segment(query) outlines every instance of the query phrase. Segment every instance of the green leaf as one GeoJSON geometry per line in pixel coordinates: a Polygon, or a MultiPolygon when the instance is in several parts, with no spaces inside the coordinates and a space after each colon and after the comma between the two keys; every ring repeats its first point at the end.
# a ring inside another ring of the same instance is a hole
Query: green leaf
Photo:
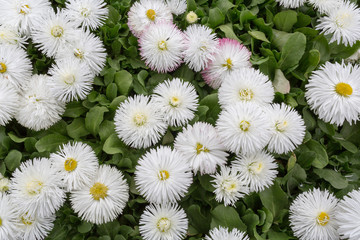
{"type": "Polygon", "coordinates": [[[280,216],[281,210],[286,209],[288,209],[288,198],[284,191],[281,188],[277,182],[273,182],[275,183],[270,187],[259,193],[260,198],[263,205],[269,210],[270,210],[273,215],[275,220],[279,218],[280,216]]]}
{"type": "Polygon", "coordinates": [[[68,134],[68,135],[74,139],[77,139],[81,137],[85,136],[89,134],[89,131],[86,129],[85,124],[85,119],[83,118],[75,118],[73,122],[66,127],[68,134]]]}
{"type": "Polygon", "coordinates": [[[297,22],[297,14],[295,11],[291,10],[286,10],[288,11],[283,11],[275,15],[274,19],[273,20],[276,27],[278,29],[282,31],[288,32],[292,29],[293,25],[297,22]]]}
{"type": "Polygon", "coordinates": [[[13,171],[18,167],[19,167],[21,159],[22,159],[22,153],[17,150],[11,150],[5,158],[4,161],[9,171],[13,171]]]}
{"type": "Polygon", "coordinates": [[[211,221],[211,228],[212,228],[220,226],[228,227],[231,231],[231,229],[236,228],[242,231],[246,231],[247,229],[246,225],[242,222],[239,215],[235,209],[235,208],[229,206],[225,207],[224,205],[218,205],[215,209],[211,211],[212,220],[211,221]]]}
{"type": "Polygon", "coordinates": [[[325,180],[331,184],[334,188],[339,189],[343,189],[347,187],[348,186],[348,182],[345,177],[340,174],[340,173],[330,169],[314,169],[314,172],[321,178],[325,180]]]}
{"type": "Polygon", "coordinates": [[[93,224],[88,222],[82,222],[82,224],[77,227],[78,231],[78,232],[82,233],[86,233],[90,231],[91,231],[93,224]]]}
{"type": "Polygon", "coordinates": [[[209,18],[208,22],[210,27],[214,28],[223,23],[224,23],[225,17],[224,15],[218,7],[214,7],[216,8],[210,9],[209,14],[209,18]]]}
{"type": "Polygon", "coordinates": [[[100,125],[103,120],[103,116],[105,112],[106,112],[110,111],[105,107],[96,106],[96,107],[91,108],[89,112],[86,115],[85,122],[85,126],[87,130],[95,136],[98,132],[99,128],[100,125]]]}
{"type": "Polygon", "coordinates": [[[343,148],[344,146],[344,148],[352,153],[354,153],[358,152],[358,149],[356,145],[349,141],[345,140],[341,134],[335,133],[335,135],[333,137],[334,140],[340,143],[343,148]]]}
{"type": "Polygon", "coordinates": [[[59,145],[68,142],[69,139],[67,137],[57,133],[53,133],[55,134],[50,134],[43,137],[35,144],[35,149],[36,147],[37,151],[42,152],[48,151],[49,152],[53,152],[58,149],[59,145]]]}
{"type": "Polygon", "coordinates": [[[225,14],[229,11],[228,10],[236,6],[228,0],[218,0],[215,5],[217,7],[225,14]]]}
{"type": "Polygon", "coordinates": [[[279,63],[280,68],[283,70],[289,69],[289,68],[293,67],[298,64],[303,55],[305,51],[306,45],[306,38],[304,34],[297,32],[290,36],[290,37],[282,49],[281,56],[279,63]]]}
{"type": "Polygon", "coordinates": [[[248,31],[249,34],[256,39],[269,43],[271,42],[267,39],[267,38],[265,34],[263,32],[254,30],[255,31],[248,31]]]}
{"type": "Polygon", "coordinates": [[[114,133],[115,126],[113,121],[104,120],[101,124],[99,128],[99,132],[100,138],[102,141],[107,139],[110,135],[114,133]]]}
{"type": "Polygon", "coordinates": [[[65,117],[77,118],[78,117],[82,114],[88,111],[87,110],[84,106],[83,106],[81,102],[76,101],[72,101],[74,102],[71,102],[66,105],[66,109],[63,115],[65,117]]]}
{"type": "Polygon", "coordinates": [[[117,85],[115,83],[111,83],[107,86],[106,91],[106,95],[109,100],[113,100],[117,95],[117,85]]]}
{"type": "Polygon", "coordinates": [[[113,133],[107,138],[103,146],[103,151],[108,154],[124,153],[123,152],[125,147],[126,150],[126,147],[123,142],[119,139],[116,133],[113,133]]]}
{"type": "Polygon", "coordinates": [[[133,81],[133,77],[132,76],[129,72],[125,70],[121,70],[115,74],[115,82],[121,95],[125,95],[127,96],[131,86],[132,86],[133,81]]]}
{"type": "Polygon", "coordinates": [[[304,150],[311,151],[315,152],[316,156],[316,157],[312,163],[312,167],[313,166],[317,168],[323,168],[329,163],[328,156],[325,149],[324,148],[321,144],[314,140],[310,140],[303,146],[304,148],[304,150]]]}
{"type": "Polygon", "coordinates": [[[274,88],[275,92],[279,92],[283,94],[286,94],[290,92],[290,84],[289,80],[287,80],[283,73],[280,69],[276,69],[275,71],[275,75],[273,83],[274,88]]]}
{"type": "Polygon", "coordinates": [[[9,133],[8,134],[8,135],[12,141],[14,141],[16,143],[22,143],[26,141],[27,137],[23,138],[18,137],[14,134],[11,132],[9,133]]]}
{"type": "Polygon", "coordinates": [[[200,233],[206,233],[209,231],[210,225],[210,218],[207,217],[202,214],[199,205],[191,205],[186,211],[188,217],[191,225],[200,233]]]}

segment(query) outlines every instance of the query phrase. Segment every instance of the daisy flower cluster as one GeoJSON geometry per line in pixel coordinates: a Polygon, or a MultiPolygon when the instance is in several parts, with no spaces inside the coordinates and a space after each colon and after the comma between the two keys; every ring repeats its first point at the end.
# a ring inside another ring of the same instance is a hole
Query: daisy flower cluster
{"type": "Polygon", "coordinates": [[[60,120],[65,110],[66,103],[75,100],[84,100],[91,90],[94,77],[99,74],[105,64],[106,58],[106,52],[102,42],[92,31],[98,29],[104,22],[107,17],[108,10],[104,1],[86,0],[70,0],[66,2],[66,7],[62,9],[53,9],[49,0],[17,0],[11,1],[1,0],[0,17],[0,118],[0,125],[5,126],[13,117],[24,127],[37,131],[47,129],[60,120]],[[28,42],[32,42],[45,57],[55,60],[47,74],[33,74],[32,64],[25,50],[28,42]]]}
{"type": "Polygon", "coordinates": [[[120,215],[125,207],[129,197],[129,187],[122,173],[114,167],[107,165],[100,165],[95,153],[89,145],[81,142],[73,142],[61,146],[58,152],[51,153],[49,158],[36,158],[25,161],[14,172],[10,180],[1,176],[0,209],[0,239],[29,239],[40,240],[45,238],[53,228],[56,211],[60,209],[66,198],[66,193],[69,193],[72,208],[82,220],[96,224],[101,224],[112,221],[120,215]]]}

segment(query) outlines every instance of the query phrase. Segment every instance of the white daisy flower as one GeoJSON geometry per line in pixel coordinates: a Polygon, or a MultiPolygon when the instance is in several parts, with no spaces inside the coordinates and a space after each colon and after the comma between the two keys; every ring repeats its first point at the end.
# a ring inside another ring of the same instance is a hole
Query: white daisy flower
{"type": "Polygon", "coordinates": [[[360,82],[357,80],[360,79],[360,70],[358,65],[344,64],[326,62],[326,63],[317,70],[313,72],[309,79],[308,83],[305,87],[306,89],[305,96],[310,107],[319,117],[321,119],[332,124],[335,124],[339,126],[343,125],[345,120],[351,124],[359,119],[360,109],[360,82]]]}
{"type": "Polygon", "coordinates": [[[119,138],[128,145],[135,148],[146,148],[157,143],[164,134],[167,128],[167,124],[163,121],[163,117],[158,106],[147,96],[139,95],[135,95],[134,97],[130,97],[119,106],[114,117],[115,126],[115,130],[119,138]]]}
{"type": "Polygon", "coordinates": [[[258,70],[251,68],[245,68],[232,72],[223,82],[219,89],[218,94],[219,102],[222,108],[235,103],[236,102],[252,102],[256,103],[260,105],[265,105],[270,104],[273,100],[275,94],[274,89],[272,83],[267,76],[263,74],[258,70]]]}
{"type": "Polygon", "coordinates": [[[50,155],[50,159],[54,168],[59,172],[64,183],[66,191],[71,191],[80,189],[86,185],[96,176],[99,165],[98,160],[92,148],[88,145],[84,143],[78,142],[71,143],[65,144],[60,147],[59,151],[50,155]]]}
{"type": "Polygon", "coordinates": [[[108,15],[108,10],[106,4],[103,0],[67,0],[65,12],[69,17],[70,20],[76,24],[76,26],[84,28],[88,28],[92,30],[96,30],[98,28],[103,25],[108,15]]]}
{"type": "Polygon", "coordinates": [[[131,7],[128,13],[128,25],[130,30],[134,36],[139,37],[146,28],[146,27],[152,23],[162,21],[167,21],[172,22],[173,18],[170,8],[162,1],[154,0],[141,0],[134,3],[131,7]]]}
{"type": "Polygon", "coordinates": [[[182,62],[183,54],[185,48],[184,35],[177,27],[176,25],[171,22],[158,22],[156,23],[151,23],[148,27],[139,38],[140,55],[145,62],[145,64],[153,70],[161,73],[174,71],[175,69],[179,67],[182,62]]]}
{"type": "Polygon", "coordinates": [[[322,191],[318,189],[314,189],[300,194],[292,203],[290,207],[290,224],[295,236],[299,238],[299,240],[336,240],[340,238],[336,230],[338,226],[338,223],[336,219],[336,206],[338,201],[335,196],[326,190],[322,191]]]}
{"type": "Polygon", "coordinates": [[[49,71],[51,77],[49,85],[55,97],[64,102],[69,102],[75,100],[81,100],[85,99],[92,89],[94,77],[89,68],[85,63],[80,62],[75,59],[67,58],[56,62],[49,71]]]}
{"type": "Polygon", "coordinates": [[[226,163],[228,154],[225,149],[219,138],[215,128],[211,125],[207,123],[203,122],[196,122],[193,126],[189,125],[181,132],[177,136],[175,140],[174,146],[176,150],[183,154],[185,160],[190,163],[195,175],[199,171],[201,175],[206,174],[215,174],[217,166],[222,166],[226,163]]]}
{"type": "Polygon", "coordinates": [[[235,161],[232,162],[232,167],[241,175],[245,182],[249,187],[251,192],[256,191],[254,192],[259,192],[271,186],[278,172],[277,169],[277,165],[273,156],[263,151],[258,152],[246,155],[241,155],[237,157],[235,161]]]}
{"type": "Polygon", "coordinates": [[[167,5],[170,9],[172,13],[176,15],[180,15],[184,13],[186,11],[187,7],[187,1],[185,0],[166,0],[166,3],[167,5]]]}
{"type": "Polygon", "coordinates": [[[49,128],[61,119],[61,115],[65,112],[65,104],[57,100],[53,94],[49,90],[49,84],[50,78],[46,75],[33,75],[27,85],[21,93],[18,103],[18,107],[17,111],[15,115],[16,120],[23,126],[36,131],[47,129],[49,128]]]}
{"type": "Polygon", "coordinates": [[[1,44],[10,45],[14,45],[18,47],[25,48],[25,46],[24,46],[27,42],[26,43],[27,38],[21,35],[18,31],[14,26],[7,24],[0,25],[0,46],[1,44]]]}
{"type": "Polygon", "coordinates": [[[219,40],[218,53],[214,55],[214,60],[210,61],[207,68],[202,71],[202,75],[206,83],[215,89],[218,89],[224,80],[228,78],[231,72],[244,68],[248,68],[251,67],[250,59],[251,53],[245,46],[241,44],[236,40],[225,38],[219,40]]]}
{"type": "Polygon", "coordinates": [[[13,240],[17,240],[18,238],[18,233],[16,228],[16,224],[17,216],[15,209],[11,201],[11,197],[8,195],[0,192],[0,239],[13,240]]]}
{"type": "Polygon", "coordinates": [[[24,50],[16,46],[8,45],[0,45],[0,85],[13,85],[16,89],[21,88],[22,85],[28,81],[31,76],[32,68],[31,61],[28,59],[27,54],[24,50]]]}
{"type": "Polygon", "coordinates": [[[63,10],[58,10],[57,14],[53,10],[46,12],[42,12],[43,16],[40,22],[33,27],[32,34],[32,40],[44,54],[48,57],[55,57],[59,49],[64,49],[68,43],[73,40],[80,30],[76,29],[76,26],[65,13],[63,10]]]}
{"type": "Polygon", "coordinates": [[[208,236],[205,237],[205,240],[220,240],[224,239],[231,240],[250,240],[246,233],[234,228],[230,231],[228,229],[221,226],[219,226],[219,227],[211,229],[208,236]]]}
{"type": "Polygon", "coordinates": [[[184,61],[189,67],[195,71],[201,71],[207,67],[209,62],[214,60],[214,54],[218,52],[218,40],[215,33],[209,27],[198,24],[194,24],[187,27],[184,33],[185,35],[185,42],[184,61]]]}
{"type": "Polygon", "coordinates": [[[74,40],[69,43],[65,48],[59,49],[58,53],[56,56],[56,61],[64,61],[70,58],[74,60],[79,61],[87,65],[93,74],[95,75],[99,74],[105,65],[106,61],[106,50],[104,47],[103,43],[100,38],[96,36],[88,31],[82,32],[81,30],[74,40]]]}
{"type": "Polygon", "coordinates": [[[147,201],[154,203],[176,202],[187,193],[187,191],[193,180],[193,177],[190,166],[183,160],[185,158],[177,150],[173,150],[169,147],[161,146],[155,149],[152,149],[142,156],[138,162],[135,172],[135,181],[137,188],[141,195],[143,195],[147,201]]]}
{"type": "Polygon", "coordinates": [[[351,47],[356,41],[360,40],[360,8],[358,8],[356,4],[349,1],[346,1],[342,3],[343,4],[332,6],[327,15],[319,19],[320,25],[319,23],[316,27],[317,30],[322,30],[322,34],[332,34],[330,42],[331,43],[336,41],[338,44],[342,43],[346,46],[350,45],[351,47]]]}
{"type": "Polygon", "coordinates": [[[267,109],[269,113],[269,117],[271,124],[271,129],[272,135],[269,142],[267,149],[272,152],[280,154],[286,153],[295,149],[301,144],[304,138],[306,129],[304,121],[301,116],[297,111],[286,104],[282,103],[283,104],[274,104],[270,105],[267,109]]]}
{"type": "Polygon", "coordinates": [[[338,227],[337,231],[340,235],[341,240],[342,239],[356,240],[360,239],[360,190],[353,190],[338,203],[335,217],[338,222],[338,227]]]}
{"type": "Polygon", "coordinates": [[[216,124],[216,128],[220,138],[227,149],[236,154],[240,153],[245,154],[255,152],[264,148],[268,143],[271,136],[270,126],[271,123],[268,118],[268,114],[264,112],[263,108],[256,104],[251,102],[240,102],[227,106],[220,114],[216,124]]]}
{"type": "Polygon", "coordinates": [[[41,240],[43,239],[50,233],[54,226],[53,222],[55,221],[55,214],[43,217],[36,216],[34,217],[29,217],[29,216],[25,214],[23,215],[18,216],[17,221],[17,231],[19,231],[20,239],[27,240],[41,240]]]}
{"type": "Polygon", "coordinates": [[[13,118],[16,113],[18,109],[19,103],[19,96],[17,92],[13,86],[1,85],[0,83],[0,126],[4,126],[13,118]]]}
{"type": "Polygon", "coordinates": [[[157,85],[153,92],[152,98],[155,104],[159,106],[164,115],[165,121],[171,126],[182,126],[186,124],[195,117],[194,113],[197,109],[198,105],[198,96],[194,87],[191,83],[183,81],[178,78],[174,78],[174,79],[166,81],[157,85]]]}
{"type": "Polygon", "coordinates": [[[46,217],[53,214],[61,207],[65,200],[65,193],[62,187],[61,180],[59,175],[53,167],[52,169],[50,160],[46,158],[33,158],[35,159],[25,161],[13,172],[13,176],[10,183],[10,195],[14,205],[20,214],[26,214],[30,217],[46,217]]]}
{"type": "Polygon", "coordinates": [[[165,203],[167,204],[156,204],[148,205],[143,213],[140,218],[139,226],[139,230],[141,235],[144,240],[181,240],[185,238],[187,233],[188,225],[188,220],[185,211],[176,204],[165,203]]]}
{"type": "Polygon", "coordinates": [[[32,28],[39,23],[41,23],[41,18],[43,14],[52,9],[51,6],[50,1],[46,0],[0,0],[0,24],[7,24],[15,27],[22,33],[29,35],[32,28]]]}
{"type": "Polygon", "coordinates": [[[88,185],[78,190],[71,192],[70,199],[72,207],[82,220],[97,224],[103,224],[112,221],[118,217],[123,211],[129,198],[129,187],[122,173],[114,167],[111,167],[107,165],[101,165],[98,170],[97,175],[93,180],[88,183],[88,185]]]}
{"type": "Polygon", "coordinates": [[[0,173],[0,195],[3,192],[5,192],[9,190],[10,179],[9,181],[9,179],[5,177],[0,173]]]}
{"type": "Polygon", "coordinates": [[[333,9],[338,7],[344,2],[341,0],[306,0],[317,9],[319,13],[323,14],[327,14],[328,13],[333,9]]]}
{"type": "Polygon", "coordinates": [[[297,8],[305,4],[306,0],[276,0],[280,5],[285,7],[286,8],[297,8]]]}
{"type": "Polygon", "coordinates": [[[214,192],[216,196],[215,197],[216,201],[220,202],[224,202],[224,206],[230,205],[234,206],[237,201],[242,198],[249,193],[249,189],[243,179],[234,168],[227,167],[222,165],[220,172],[214,175],[210,175],[214,178],[212,186],[215,188],[214,192]]]}
{"type": "Polygon", "coordinates": [[[199,19],[196,13],[192,11],[190,11],[186,16],[186,21],[190,24],[194,23],[199,19]]]}

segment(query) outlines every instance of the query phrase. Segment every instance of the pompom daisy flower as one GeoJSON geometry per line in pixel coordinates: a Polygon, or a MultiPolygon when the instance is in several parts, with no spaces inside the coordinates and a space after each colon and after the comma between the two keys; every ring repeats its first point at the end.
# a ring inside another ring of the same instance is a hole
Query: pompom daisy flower
{"type": "Polygon", "coordinates": [[[172,13],[176,15],[180,15],[184,13],[186,11],[187,7],[187,1],[185,0],[166,0],[166,3],[167,5],[170,9],[172,13]]]}
{"type": "Polygon", "coordinates": [[[34,217],[29,217],[29,216],[25,214],[23,215],[18,216],[17,221],[18,219],[17,226],[17,231],[19,231],[20,239],[24,239],[41,240],[43,239],[50,233],[54,226],[53,222],[55,221],[55,214],[43,217],[36,216],[34,217]]]}
{"type": "Polygon", "coordinates": [[[141,235],[144,240],[180,240],[185,238],[187,233],[188,225],[188,220],[185,211],[176,204],[165,203],[167,204],[156,204],[148,205],[143,213],[140,218],[139,226],[139,230],[141,235]]]}
{"type": "Polygon", "coordinates": [[[119,138],[128,145],[135,148],[146,148],[157,143],[164,134],[167,128],[167,124],[163,121],[163,117],[158,106],[147,96],[139,95],[135,95],[134,97],[130,97],[119,106],[114,117],[115,126],[115,130],[119,138]]]}
{"type": "Polygon", "coordinates": [[[68,0],[66,3],[66,7],[65,11],[71,21],[75,23],[77,27],[88,28],[94,30],[103,25],[108,15],[108,10],[106,4],[103,0],[68,0]]]}
{"type": "Polygon", "coordinates": [[[61,119],[61,115],[65,112],[65,103],[58,101],[56,97],[49,90],[49,84],[50,78],[46,75],[33,75],[28,83],[24,88],[20,95],[18,103],[18,107],[17,111],[15,115],[16,120],[23,126],[33,130],[37,131],[49,128],[61,119]]]}
{"type": "Polygon", "coordinates": [[[206,69],[202,71],[202,75],[206,83],[215,89],[218,89],[224,80],[228,78],[231,72],[244,68],[248,68],[251,67],[250,59],[251,53],[246,47],[235,40],[226,38],[224,38],[219,40],[218,53],[214,55],[214,60],[210,61],[206,69]]]}
{"type": "Polygon", "coordinates": [[[351,124],[359,119],[360,107],[360,82],[357,80],[360,79],[360,69],[358,65],[344,64],[326,62],[326,63],[317,70],[313,72],[309,79],[308,83],[305,87],[306,89],[305,96],[310,107],[319,117],[321,119],[332,124],[335,124],[339,126],[343,125],[345,120],[351,124]]]}
{"type": "Polygon", "coordinates": [[[228,230],[230,229],[220,226],[219,227],[211,229],[209,233],[205,238],[205,240],[219,240],[223,239],[232,240],[249,240],[249,238],[246,233],[234,228],[230,231],[228,230]]]}
{"type": "Polygon", "coordinates": [[[189,162],[195,175],[199,171],[201,175],[204,174],[215,174],[217,166],[221,166],[225,165],[227,159],[228,153],[226,153],[225,148],[222,144],[219,138],[215,128],[211,125],[207,123],[203,122],[196,122],[193,126],[189,125],[181,132],[177,136],[175,140],[174,146],[176,150],[183,154],[185,160],[189,162]]]}
{"type": "Polygon", "coordinates": [[[174,79],[166,81],[157,85],[154,90],[152,97],[154,104],[158,105],[163,113],[166,122],[171,126],[182,126],[186,124],[195,117],[194,113],[198,106],[198,96],[194,87],[191,83],[183,81],[178,78],[174,78],[174,79]]]}
{"type": "Polygon", "coordinates": [[[258,70],[251,68],[245,68],[232,72],[223,82],[219,89],[218,94],[219,102],[222,108],[228,105],[234,104],[236,102],[252,102],[256,103],[260,105],[266,105],[272,102],[275,94],[273,86],[271,82],[268,77],[263,74],[258,70]]]}
{"type": "Polygon", "coordinates": [[[328,15],[319,19],[319,23],[316,27],[316,29],[321,30],[323,34],[332,34],[330,42],[331,43],[336,41],[338,44],[342,43],[346,46],[350,45],[351,47],[356,41],[360,40],[360,9],[356,4],[349,1],[344,1],[342,4],[333,6],[327,14],[328,15]]]}
{"type": "Polygon", "coordinates": [[[227,106],[220,114],[216,124],[216,128],[220,138],[227,149],[236,154],[240,153],[245,154],[255,152],[264,148],[268,143],[271,136],[270,127],[271,123],[268,118],[268,114],[264,112],[263,108],[256,104],[251,102],[240,102],[227,106]]]}
{"type": "Polygon", "coordinates": [[[237,201],[249,193],[249,189],[243,179],[238,173],[236,169],[224,166],[222,166],[220,172],[219,172],[211,176],[215,179],[211,181],[214,188],[215,197],[216,201],[220,202],[224,202],[224,206],[230,205],[234,206],[237,201]]]}
{"type": "Polygon", "coordinates": [[[186,20],[189,24],[193,24],[193,23],[197,22],[198,18],[199,19],[196,13],[192,11],[190,11],[186,16],[186,20]]]}
{"type": "Polygon", "coordinates": [[[14,206],[12,205],[11,198],[9,195],[0,192],[0,239],[12,240],[16,240],[18,239],[18,235],[16,227],[17,215],[14,206]]]}
{"type": "Polygon", "coordinates": [[[277,2],[282,6],[286,8],[297,8],[305,4],[306,0],[276,0],[276,2],[277,2]]]}
{"type": "Polygon", "coordinates": [[[241,155],[235,159],[232,163],[232,167],[241,175],[245,182],[249,187],[251,192],[256,191],[254,192],[259,192],[271,186],[278,172],[277,169],[277,165],[273,156],[263,151],[258,152],[246,155],[241,155]]]}
{"type": "Polygon", "coordinates": [[[46,217],[55,213],[62,205],[65,199],[65,193],[62,187],[60,176],[53,167],[52,169],[50,160],[46,158],[33,158],[35,159],[25,161],[13,172],[13,176],[10,183],[10,195],[13,203],[19,214],[26,214],[30,217],[46,217]]]}
{"type": "Polygon", "coordinates": [[[319,13],[323,14],[327,14],[328,13],[333,9],[338,7],[344,2],[341,0],[309,0],[307,1],[317,9],[319,13]]]}
{"type": "Polygon", "coordinates": [[[97,224],[103,224],[114,220],[121,214],[129,198],[129,187],[122,173],[114,167],[106,165],[101,165],[98,170],[96,177],[84,187],[78,190],[71,192],[70,199],[72,207],[82,220],[97,224]]]}
{"type": "Polygon", "coordinates": [[[135,174],[135,183],[140,194],[144,196],[146,200],[152,203],[157,203],[176,202],[187,193],[187,191],[193,180],[193,177],[190,166],[184,161],[184,157],[177,150],[173,150],[169,147],[161,146],[155,149],[152,149],[140,158],[136,167],[135,174]]]}
{"type": "Polygon", "coordinates": [[[128,13],[128,25],[130,29],[134,36],[139,37],[149,24],[161,21],[167,21],[172,22],[173,18],[170,8],[162,1],[154,0],[141,0],[134,3],[131,7],[128,13]]]}
{"type": "Polygon", "coordinates": [[[69,102],[75,100],[81,100],[85,99],[90,92],[92,88],[92,84],[94,79],[94,76],[87,65],[72,58],[68,58],[56,62],[49,71],[49,73],[51,76],[50,80],[49,85],[55,97],[64,102],[69,102]]]}
{"type": "Polygon", "coordinates": [[[360,239],[360,190],[353,190],[338,203],[336,213],[336,217],[339,226],[337,230],[341,237],[341,239],[357,240],[360,239]]]}
{"type": "Polygon", "coordinates": [[[187,27],[184,33],[185,38],[185,42],[184,61],[189,67],[195,71],[201,71],[207,67],[210,61],[214,60],[214,55],[218,50],[218,40],[215,33],[213,33],[213,30],[205,26],[199,24],[195,24],[187,27]]]}
{"type": "Polygon", "coordinates": [[[151,23],[142,34],[139,39],[140,54],[146,65],[153,70],[161,73],[174,71],[182,62],[183,54],[184,48],[185,50],[184,34],[178,29],[176,25],[171,22],[166,22],[163,21],[155,23],[151,23]]]}
{"type": "Polygon", "coordinates": [[[1,85],[0,83],[0,124],[1,126],[5,126],[13,117],[16,113],[18,109],[19,101],[19,96],[17,92],[13,86],[7,85],[1,85]]]}
{"type": "Polygon", "coordinates": [[[90,182],[96,176],[99,164],[98,165],[98,160],[92,148],[88,145],[84,143],[78,142],[63,144],[59,151],[50,155],[50,159],[52,162],[53,166],[60,174],[65,186],[66,191],[78,190],[90,182]]]}
{"type": "Polygon", "coordinates": [[[339,235],[337,232],[338,222],[336,219],[336,206],[338,201],[335,196],[326,190],[322,191],[318,189],[314,189],[300,194],[292,203],[290,207],[290,224],[295,236],[299,238],[299,240],[335,240],[339,239],[339,235]]]}
{"type": "Polygon", "coordinates": [[[10,45],[14,45],[18,47],[24,48],[26,43],[27,38],[21,35],[18,31],[14,26],[7,24],[0,25],[0,46],[1,44],[10,45]]]}

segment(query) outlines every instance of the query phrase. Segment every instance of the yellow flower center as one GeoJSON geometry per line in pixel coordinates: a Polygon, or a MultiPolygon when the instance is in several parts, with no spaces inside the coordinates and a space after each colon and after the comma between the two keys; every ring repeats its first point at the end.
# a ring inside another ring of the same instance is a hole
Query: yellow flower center
{"type": "Polygon", "coordinates": [[[352,21],[351,22],[352,15],[351,15],[348,13],[345,13],[341,14],[337,16],[336,15],[335,21],[336,25],[341,28],[345,28],[349,26],[352,21]]]}
{"type": "Polygon", "coordinates": [[[228,59],[227,59],[225,64],[222,64],[223,67],[227,67],[227,68],[229,71],[232,67],[233,66],[232,61],[229,57],[228,59]]]}
{"type": "Polygon", "coordinates": [[[27,218],[24,216],[23,217],[22,215],[21,220],[24,225],[28,225],[29,226],[33,224],[33,221],[31,219],[27,218]]]}
{"type": "Polygon", "coordinates": [[[2,226],[2,219],[0,217],[0,226],[2,226]]]}
{"type": "Polygon", "coordinates": [[[169,102],[170,106],[175,108],[179,106],[181,103],[179,98],[174,96],[172,97],[171,97],[169,102]]]}
{"type": "Polygon", "coordinates": [[[75,159],[71,158],[67,158],[65,161],[64,166],[65,170],[69,172],[70,172],[76,169],[77,167],[77,161],[75,159]]]}
{"type": "Polygon", "coordinates": [[[335,87],[335,92],[344,97],[350,97],[348,96],[352,95],[353,91],[352,87],[349,84],[341,82],[342,83],[338,83],[335,87]]]}
{"type": "Polygon", "coordinates": [[[20,7],[20,11],[19,12],[24,15],[28,14],[30,9],[29,5],[23,5],[20,7]]]}
{"type": "Polygon", "coordinates": [[[287,121],[276,121],[275,126],[276,130],[280,132],[284,132],[286,130],[288,123],[287,121]]]}
{"type": "Polygon", "coordinates": [[[57,26],[52,27],[51,31],[51,35],[56,38],[58,38],[62,36],[64,32],[64,29],[60,26],[57,25],[57,26]]]}
{"type": "Polygon", "coordinates": [[[200,154],[202,152],[209,152],[209,149],[203,146],[202,144],[198,143],[196,145],[196,150],[197,154],[200,154]]]}
{"type": "Polygon", "coordinates": [[[253,98],[254,94],[252,90],[250,89],[243,89],[239,90],[239,96],[240,100],[245,101],[249,101],[253,98]]]}
{"type": "Polygon", "coordinates": [[[141,126],[145,125],[147,121],[147,116],[146,118],[145,114],[141,113],[137,113],[136,115],[135,113],[134,119],[133,119],[136,126],[140,127],[141,126]]]}
{"type": "Polygon", "coordinates": [[[86,8],[82,8],[82,9],[80,13],[82,16],[87,17],[90,15],[91,11],[90,10],[86,8]]]}
{"type": "Polygon", "coordinates": [[[154,21],[156,16],[156,12],[152,9],[150,9],[146,11],[146,16],[147,16],[149,20],[154,21]]]}
{"type": "Polygon", "coordinates": [[[191,11],[187,14],[186,19],[189,23],[193,23],[197,21],[198,19],[198,17],[196,13],[192,11],[191,11]]]}
{"type": "Polygon", "coordinates": [[[167,232],[171,227],[171,222],[168,218],[164,217],[160,219],[157,223],[157,227],[160,232],[167,232]]]}
{"type": "Polygon", "coordinates": [[[228,192],[231,193],[236,192],[237,187],[237,183],[235,181],[228,179],[226,181],[225,179],[223,183],[222,184],[222,189],[223,189],[228,192]]]}
{"type": "Polygon", "coordinates": [[[80,59],[83,59],[84,56],[84,52],[79,49],[75,49],[74,52],[74,56],[80,59]]]}
{"type": "Polygon", "coordinates": [[[168,171],[164,170],[160,170],[162,171],[159,171],[158,176],[159,180],[164,181],[162,180],[166,180],[168,179],[170,175],[168,171]]]}
{"type": "Polygon", "coordinates": [[[108,187],[101,183],[97,182],[90,188],[90,193],[92,196],[94,200],[100,200],[100,198],[103,199],[107,196],[108,187]]]}
{"type": "Polygon", "coordinates": [[[162,40],[163,41],[159,41],[158,44],[158,49],[162,51],[167,50],[167,45],[166,41],[162,40]]]}
{"type": "Polygon", "coordinates": [[[317,223],[322,226],[323,226],[327,225],[330,219],[329,215],[327,214],[328,213],[322,212],[318,215],[317,219],[317,223]]]}
{"type": "Polygon", "coordinates": [[[40,193],[43,187],[43,182],[42,182],[38,180],[33,180],[26,184],[26,189],[28,193],[28,194],[33,195],[41,194],[40,193]]]}
{"type": "Polygon", "coordinates": [[[249,130],[250,127],[250,123],[247,121],[243,120],[241,121],[239,126],[241,130],[245,132],[249,130]]]}
{"type": "Polygon", "coordinates": [[[63,80],[65,84],[70,85],[72,85],[75,81],[76,80],[74,75],[73,74],[69,74],[65,76],[64,76],[63,80]]]}
{"type": "Polygon", "coordinates": [[[254,174],[258,174],[262,171],[263,167],[263,163],[261,162],[255,162],[251,163],[248,167],[250,173],[254,174]]]}
{"type": "Polygon", "coordinates": [[[7,70],[7,66],[5,65],[6,64],[1,62],[0,65],[0,73],[5,73],[7,70]]]}

